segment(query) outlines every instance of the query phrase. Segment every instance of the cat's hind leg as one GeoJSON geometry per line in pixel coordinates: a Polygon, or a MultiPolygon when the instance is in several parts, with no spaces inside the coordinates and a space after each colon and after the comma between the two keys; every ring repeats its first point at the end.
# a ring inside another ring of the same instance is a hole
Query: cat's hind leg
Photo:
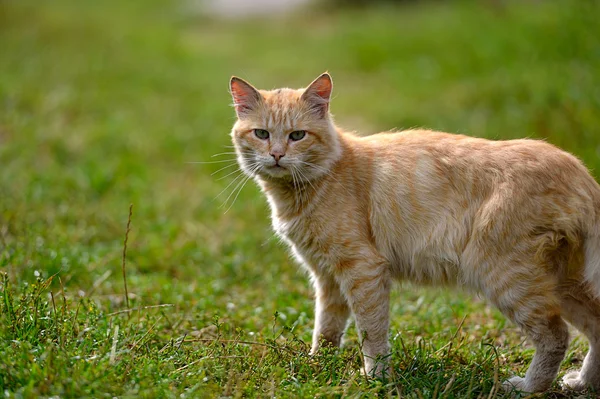
{"type": "Polygon", "coordinates": [[[503,383],[503,387],[508,390],[514,389],[524,392],[540,392],[549,389],[557,374],[562,360],[563,360],[568,344],[568,330],[566,324],[558,314],[553,315],[547,314],[543,318],[539,319],[534,323],[526,325],[521,324],[521,328],[533,343],[535,347],[536,351],[531,363],[524,377],[513,377],[503,383]]]}
{"type": "Polygon", "coordinates": [[[541,268],[532,266],[528,267],[521,264],[505,267],[500,273],[487,275],[486,293],[490,300],[509,318],[518,325],[534,345],[536,350],[532,361],[524,377],[515,376],[504,383],[503,387],[507,390],[515,390],[525,392],[538,392],[546,390],[550,387],[557,374],[568,345],[568,328],[561,316],[559,301],[555,291],[556,285],[552,277],[544,274],[541,268]]]}
{"type": "Polygon", "coordinates": [[[342,337],[345,330],[350,313],[350,308],[337,283],[331,276],[324,275],[320,276],[313,276],[313,284],[316,292],[315,317],[315,326],[313,332],[311,355],[315,353],[323,343],[338,347],[341,343],[342,337]]]}
{"type": "Polygon", "coordinates": [[[582,367],[579,371],[573,371],[566,374],[563,378],[563,384],[567,387],[574,390],[582,390],[591,387],[596,389],[600,389],[600,301],[589,293],[589,287],[584,286],[584,284],[574,284],[561,290],[561,305],[565,319],[568,321],[588,338],[589,342],[589,351],[584,360],[582,367]]]}

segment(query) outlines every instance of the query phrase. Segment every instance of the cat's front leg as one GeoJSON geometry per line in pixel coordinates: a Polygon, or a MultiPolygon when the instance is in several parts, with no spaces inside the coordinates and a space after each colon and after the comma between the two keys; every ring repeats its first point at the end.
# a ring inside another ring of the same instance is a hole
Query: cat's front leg
{"type": "Polygon", "coordinates": [[[388,332],[389,328],[389,301],[391,281],[388,262],[374,255],[371,259],[363,258],[359,260],[347,262],[338,267],[338,278],[343,293],[347,298],[355,318],[357,329],[361,340],[364,359],[364,370],[367,375],[374,377],[381,377],[390,372],[388,364],[389,350],[388,332]]]}
{"type": "Polygon", "coordinates": [[[313,333],[311,354],[314,354],[323,342],[334,346],[340,346],[342,337],[350,314],[350,309],[346,300],[342,294],[338,284],[332,276],[322,275],[324,276],[313,276],[314,287],[316,292],[315,317],[315,327],[313,333]]]}

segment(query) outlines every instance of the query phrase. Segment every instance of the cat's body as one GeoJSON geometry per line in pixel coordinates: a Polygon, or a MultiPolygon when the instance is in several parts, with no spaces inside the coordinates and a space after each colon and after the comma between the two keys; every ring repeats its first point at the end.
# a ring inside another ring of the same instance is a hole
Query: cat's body
{"type": "Polygon", "coordinates": [[[569,341],[564,317],[590,338],[590,350],[581,372],[570,373],[563,381],[572,388],[600,387],[600,223],[600,187],[576,158],[546,143],[533,140],[493,141],[457,135],[419,130],[360,137],[339,130],[327,112],[332,80],[325,73],[305,90],[284,89],[260,93],[241,80],[232,79],[231,88],[239,118],[232,132],[240,166],[257,180],[271,204],[274,230],[289,243],[298,259],[311,271],[316,292],[316,304],[313,352],[324,340],[338,346],[351,313],[363,338],[366,372],[380,374],[387,369],[389,309],[389,290],[393,278],[434,285],[456,285],[481,293],[526,332],[538,350],[525,378],[513,377],[506,386],[526,391],[546,390],[556,375],[569,341]]]}
{"type": "MultiPolygon", "coordinates": [[[[581,226],[592,225],[600,208],[600,198],[595,181],[574,157],[544,142],[532,140],[492,141],[457,135],[418,130],[382,134],[360,138],[340,132],[342,152],[340,159],[318,183],[301,183],[292,188],[288,184],[259,180],[270,200],[275,230],[284,237],[316,273],[333,273],[332,267],[351,255],[353,243],[367,243],[390,263],[390,277],[410,280],[418,283],[455,284],[481,290],[482,267],[495,251],[501,254],[514,250],[517,240],[535,233],[537,240],[533,246],[554,250],[561,239],[580,240],[581,226]],[[577,192],[570,177],[578,171],[585,179],[579,183],[582,192],[577,192]],[[556,204],[556,195],[561,197],[562,204],[556,204]],[[477,240],[493,241],[484,243],[477,240]]],[[[490,271],[505,272],[494,265],[490,271]]]]}

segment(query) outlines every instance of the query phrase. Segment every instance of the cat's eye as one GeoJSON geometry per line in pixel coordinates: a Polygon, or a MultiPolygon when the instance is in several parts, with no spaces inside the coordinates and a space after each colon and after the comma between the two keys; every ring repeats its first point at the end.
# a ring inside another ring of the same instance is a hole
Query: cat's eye
{"type": "Polygon", "coordinates": [[[303,130],[299,130],[297,131],[292,131],[294,132],[290,133],[289,138],[294,141],[298,141],[305,137],[306,133],[307,132],[303,130]]]}
{"type": "Polygon", "coordinates": [[[257,137],[264,140],[269,138],[269,132],[263,129],[254,129],[254,132],[257,137]]]}

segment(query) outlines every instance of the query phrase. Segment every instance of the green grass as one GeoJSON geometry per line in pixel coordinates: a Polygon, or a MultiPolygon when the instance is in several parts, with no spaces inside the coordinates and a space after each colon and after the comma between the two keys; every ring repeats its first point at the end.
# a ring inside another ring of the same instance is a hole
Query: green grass
{"type": "MultiPolygon", "coordinates": [[[[310,283],[270,231],[267,204],[255,186],[248,184],[227,213],[222,205],[235,183],[216,199],[235,175],[218,180],[233,168],[210,175],[226,163],[199,165],[186,162],[229,158],[210,156],[227,150],[233,116],[226,84],[233,73],[248,79],[259,87],[304,86],[325,69],[332,73],[335,85],[332,109],[341,125],[367,134],[386,129],[420,126],[491,138],[541,137],[580,156],[599,177],[600,153],[600,7],[594,1],[521,2],[437,2],[340,10],[316,8],[291,18],[273,20],[219,21],[189,11],[183,2],[150,0],[101,2],[0,0],[0,266],[3,271],[0,307],[0,387],[6,397],[194,397],[401,396],[418,398],[501,397],[497,382],[526,369],[533,352],[513,325],[472,295],[400,285],[393,293],[391,331],[395,377],[387,381],[370,381],[359,375],[360,356],[355,332],[351,329],[344,350],[307,356],[313,317],[310,283]],[[121,261],[130,203],[134,205],[126,259],[130,312],[125,301],[121,261]]],[[[580,366],[587,344],[579,337],[571,347],[561,371],[580,366]]],[[[548,397],[569,397],[557,383],[548,397]]]]}

